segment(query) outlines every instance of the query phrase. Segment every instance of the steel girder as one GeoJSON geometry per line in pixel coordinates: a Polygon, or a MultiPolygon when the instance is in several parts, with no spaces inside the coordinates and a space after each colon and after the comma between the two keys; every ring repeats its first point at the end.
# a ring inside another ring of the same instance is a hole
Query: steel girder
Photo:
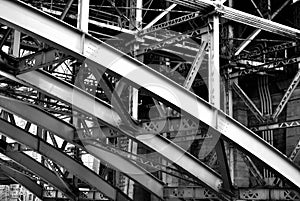
{"type": "MultiPolygon", "coordinates": [[[[154,143],[153,145],[153,140],[168,148],[162,153],[165,157],[174,161],[175,160],[178,165],[189,172],[197,178],[201,180],[204,184],[208,185],[213,191],[219,192],[222,182],[219,176],[214,171],[203,164],[192,156],[188,154],[183,150],[174,144],[160,137],[153,134],[149,134],[149,135],[141,137],[138,140],[142,142],[148,146],[154,149],[158,150],[154,143]],[[150,138],[154,138],[151,141],[150,138]]],[[[99,105],[99,107],[93,107],[94,103],[94,98],[84,98],[72,99],[73,95],[75,98],[77,95],[81,96],[81,92],[74,90],[73,91],[68,89],[63,92],[59,90],[65,88],[57,84],[49,85],[50,81],[43,82],[43,86],[39,84],[41,84],[40,79],[39,83],[30,83],[33,85],[49,93],[50,92],[54,93],[59,92],[54,96],[60,97],[64,97],[66,102],[70,103],[84,111],[94,115],[105,121],[111,125],[118,126],[120,120],[117,114],[110,111],[108,107],[103,105],[99,105]],[[79,94],[74,95],[74,92],[79,94]],[[86,106],[91,106],[89,108],[86,106]],[[113,117],[110,115],[113,114],[113,117]],[[76,103],[73,101],[77,101],[76,103]]],[[[29,12],[25,15],[29,15],[33,14],[32,10],[38,14],[42,14],[41,16],[44,16],[46,20],[51,19],[57,22],[56,19],[52,18],[48,16],[45,16],[37,10],[27,7],[19,2],[18,1],[19,5],[13,3],[12,5],[8,5],[8,7],[13,5],[17,6],[13,10],[22,8],[21,10],[25,9],[29,12]]],[[[42,77],[34,75],[30,73],[24,73],[26,74],[20,75],[20,79],[25,79],[29,83],[31,78],[35,78],[42,77]]],[[[81,54],[81,47],[76,45],[77,41],[73,41],[69,44],[74,44],[67,48],[73,50],[77,49],[81,54]]],[[[93,49],[93,44],[98,44],[90,40],[92,46],[84,48],[88,51],[85,53],[90,54],[93,49]]],[[[60,28],[67,27],[73,31],[67,33],[70,34],[75,31],[81,35],[79,31],[71,27],[65,24],[60,28]]],[[[66,37],[62,36],[63,40],[59,42],[60,44],[64,44],[64,41],[68,40],[68,38],[75,39],[70,35],[66,37]]],[[[55,25],[48,24],[45,30],[50,28],[55,25]]],[[[51,33],[52,36],[59,34],[60,33],[51,33]]],[[[15,21],[12,25],[12,26],[17,25],[15,21]]],[[[18,25],[19,29],[23,23],[18,25]]],[[[7,20],[10,25],[11,20],[7,20]]],[[[88,45],[88,43],[84,43],[84,46],[88,45]]],[[[36,29],[34,32],[38,33],[36,29]]],[[[37,19],[35,15],[34,19],[37,19]]],[[[28,20],[26,23],[30,23],[28,20]]],[[[41,30],[41,27],[37,28],[41,30]]],[[[31,73],[37,73],[36,71],[31,73]]],[[[54,37],[57,38],[62,38],[60,37],[54,37]]],[[[39,22],[43,23],[42,21],[39,22]]]]}
{"type": "Polygon", "coordinates": [[[75,200],[75,196],[76,195],[71,192],[60,182],[55,173],[54,173],[39,163],[29,156],[25,154],[22,152],[12,150],[12,147],[8,144],[7,143],[3,144],[5,142],[1,142],[1,147],[4,151],[3,155],[5,155],[19,164],[29,170],[36,175],[63,193],[68,197],[73,200],[75,200]]]}
{"type": "Polygon", "coordinates": [[[266,54],[275,53],[281,51],[287,50],[293,48],[295,48],[299,46],[299,43],[289,42],[287,43],[285,43],[269,47],[265,49],[258,49],[251,51],[250,51],[246,53],[242,53],[238,55],[233,57],[234,62],[235,61],[240,60],[254,59],[253,60],[258,57],[260,57],[266,54]]]}
{"type": "Polygon", "coordinates": [[[215,10],[221,14],[223,15],[221,17],[237,22],[263,30],[269,32],[285,36],[293,38],[298,39],[300,38],[300,30],[278,23],[257,16],[225,6],[219,3],[219,2],[207,0],[195,0],[192,2],[185,0],[180,1],[178,0],[170,0],[173,2],[178,3],[176,4],[187,6],[193,8],[202,9],[204,6],[206,10],[212,7],[215,7],[215,10]]]}
{"type": "MultiPolygon", "coordinates": [[[[33,106],[28,105],[25,103],[6,97],[0,96],[0,106],[13,113],[31,122],[40,126],[62,138],[71,143],[81,147],[81,146],[76,143],[79,139],[74,136],[76,131],[73,126],[33,106]]],[[[84,148],[91,154],[98,158],[107,162],[114,167],[145,187],[149,191],[161,198],[163,198],[163,187],[162,183],[152,176],[149,172],[145,170],[133,163],[122,157],[112,153],[105,149],[105,147],[102,149],[96,147],[91,144],[85,144],[84,148]]],[[[79,129],[76,134],[80,135],[81,131],[79,129]]],[[[85,138],[81,138],[84,144],[85,138]]]]}
{"type": "MultiPolygon", "coordinates": [[[[170,37],[166,39],[162,40],[161,40],[158,42],[145,47],[140,49],[138,52],[138,54],[142,54],[155,50],[161,49],[165,47],[172,46],[170,45],[175,44],[176,47],[177,46],[179,45],[175,43],[178,43],[194,36],[199,36],[208,33],[209,29],[206,27],[200,27],[202,28],[198,28],[188,31],[178,34],[173,37],[170,37]]],[[[149,37],[150,36],[146,37],[149,38],[149,37]]]]}
{"type": "Polygon", "coordinates": [[[206,54],[206,50],[208,45],[208,39],[205,39],[205,37],[202,37],[202,41],[203,40],[199,49],[198,53],[197,53],[193,62],[186,78],[183,85],[187,90],[190,90],[198,72],[200,68],[206,54]]]}
{"type": "Polygon", "coordinates": [[[199,11],[198,11],[173,19],[169,21],[164,22],[160,24],[155,25],[148,28],[144,28],[144,29],[138,32],[138,36],[142,36],[147,34],[150,33],[160,30],[165,29],[171,26],[177,25],[181,23],[186,22],[193,19],[197,18],[201,16],[199,11]]]}
{"type": "Polygon", "coordinates": [[[0,106],[6,110],[23,118],[37,125],[41,126],[47,130],[54,133],[59,136],[62,137],[70,142],[71,142],[76,139],[75,138],[75,131],[74,133],[75,128],[71,125],[35,107],[28,104],[24,102],[20,101],[0,95],[0,106]]]}
{"type": "MultiPolygon", "coordinates": [[[[166,78],[145,65],[104,43],[86,34],[84,34],[78,30],[54,18],[28,6],[20,2],[14,1],[3,1],[0,8],[1,18],[0,22],[21,30],[46,42],[50,43],[71,53],[76,56],[81,56],[96,63],[101,68],[105,68],[114,73],[121,76],[146,89],[157,97],[163,99],[168,100],[167,102],[178,108],[179,108],[205,123],[221,133],[226,137],[268,165],[295,185],[300,189],[300,178],[294,175],[300,175],[300,170],[282,154],[238,122],[220,111],[216,109],[206,102],[185,89],[179,85],[166,78]],[[217,125],[214,124],[216,114],[217,116],[217,125]]],[[[298,30],[285,27],[275,23],[275,31],[280,28],[287,35],[298,36],[298,30]]],[[[267,27],[272,26],[274,27],[274,23],[268,20],[260,19],[257,23],[265,25],[258,27],[270,31],[267,27]]],[[[21,79],[26,77],[27,75],[18,75],[21,79]]],[[[238,17],[244,17],[243,13],[239,13],[238,17]]],[[[253,16],[245,16],[245,20],[253,16]]],[[[215,187],[215,183],[211,186],[215,187]]],[[[235,13],[236,11],[229,10],[235,13]]]]}
{"type": "Polygon", "coordinates": [[[0,132],[9,137],[29,147],[48,158],[54,161],[58,164],[66,168],[70,172],[76,176],[81,180],[86,182],[100,191],[104,194],[109,198],[113,200],[120,201],[127,201],[132,200],[124,194],[109,184],[95,173],[69,156],[62,152],[58,149],[45,142],[25,131],[1,119],[0,120],[0,132]]]}
{"type": "MultiPolygon", "coordinates": [[[[244,40],[237,49],[237,50],[234,55],[239,55],[240,53],[241,52],[246,48],[248,44],[252,42],[251,41],[261,32],[261,29],[258,29],[256,30],[249,35],[245,41],[244,40]]],[[[277,14],[285,7],[286,7],[291,0],[286,0],[280,8],[270,16],[270,20],[271,20],[276,17],[277,14]]],[[[252,1],[254,5],[256,4],[252,1]]],[[[263,19],[263,16],[262,17],[263,19]]]]}
{"type": "MultiPolygon", "coordinates": [[[[125,28],[119,27],[116,25],[107,24],[102,22],[99,22],[95,20],[89,19],[89,23],[94,25],[96,26],[103,27],[114,30],[126,33],[127,34],[133,35],[137,33],[136,31],[130,30],[125,28]]],[[[169,49],[166,49],[164,48],[160,50],[162,50],[178,55],[180,55],[186,57],[194,58],[194,55],[192,55],[169,49]]],[[[186,33],[184,39],[182,36],[181,38],[183,39],[180,40],[183,40],[193,36],[196,36],[199,31],[200,30],[196,30],[194,31],[193,31],[186,33]]],[[[195,48],[180,44],[179,45],[178,43],[174,45],[178,48],[187,49],[187,50],[196,51],[195,48]]],[[[150,41],[159,42],[163,40],[162,38],[159,39],[153,36],[147,35],[144,36],[144,38],[150,40],[150,41]]],[[[42,8],[43,11],[47,13],[53,14],[57,12],[57,13],[61,13],[61,11],[57,11],[57,10],[54,11],[46,8],[42,8]]],[[[68,16],[72,19],[76,19],[76,16],[74,15],[70,15],[68,16]]]]}
{"type": "Polygon", "coordinates": [[[42,187],[28,177],[22,174],[17,171],[10,168],[2,164],[0,164],[0,169],[8,176],[15,181],[23,186],[35,195],[40,199],[42,199],[43,189],[42,187]]]}
{"type": "Polygon", "coordinates": [[[221,178],[214,171],[204,164],[199,161],[191,155],[183,150],[178,146],[159,135],[152,134],[134,136],[137,134],[130,131],[125,131],[124,129],[120,129],[121,120],[117,113],[108,105],[94,97],[82,91],[74,86],[70,85],[67,83],[57,79],[45,72],[41,71],[33,71],[21,75],[16,78],[9,76],[12,79],[26,83],[36,87],[37,88],[70,104],[84,112],[96,116],[106,124],[115,128],[120,132],[125,134],[135,139],[156,151],[186,170],[205,184],[210,187],[213,191],[220,192],[220,188],[222,183],[221,178]]]}
{"type": "MultiPolygon", "coordinates": [[[[266,200],[279,201],[290,200],[299,201],[300,199],[300,193],[292,189],[281,189],[259,188],[242,188],[234,191],[237,196],[238,200],[244,200],[242,201],[250,200],[248,201],[259,200],[266,200]]],[[[165,187],[164,193],[165,197],[171,200],[174,199],[181,199],[179,198],[190,200],[188,199],[195,200],[210,199],[214,200],[216,197],[208,192],[207,189],[200,187],[195,186],[185,187],[179,186],[181,187],[165,187]]]]}
{"type": "MultiPolygon", "coordinates": [[[[252,62],[257,64],[253,65],[250,65],[246,64],[247,68],[242,70],[240,70],[234,73],[230,73],[229,76],[232,78],[234,78],[238,76],[242,76],[244,75],[256,73],[264,71],[269,71],[276,68],[285,66],[291,64],[300,63],[300,57],[296,57],[298,56],[289,58],[283,59],[281,59],[277,61],[267,62],[269,63],[255,62],[256,61],[252,62]]],[[[243,60],[238,63],[244,64],[248,61],[245,60],[243,60]]],[[[249,62],[251,62],[250,60],[249,62]]]]}
{"type": "Polygon", "coordinates": [[[292,121],[276,123],[271,123],[267,125],[259,125],[251,128],[251,130],[255,132],[260,131],[270,130],[281,129],[296,127],[300,127],[300,122],[299,120],[296,120],[292,121]]]}

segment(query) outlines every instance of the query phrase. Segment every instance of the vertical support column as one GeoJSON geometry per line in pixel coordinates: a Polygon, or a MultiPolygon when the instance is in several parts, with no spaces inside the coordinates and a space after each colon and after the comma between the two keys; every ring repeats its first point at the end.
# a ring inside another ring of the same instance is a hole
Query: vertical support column
{"type": "MultiPolygon", "coordinates": [[[[232,80],[231,82],[228,77],[228,81],[227,79],[226,84],[227,85],[225,89],[226,90],[225,95],[228,97],[225,97],[226,104],[226,108],[225,112],[230,116],[233,117],[233,97],[231,85],[232,80]]],[[[234,184],[234,172],[235,168],[234,155],[234,148],[233,146],[229,144],[228,148],[229,156],[229,169],[230,173],[231,183],[234,184]]],[[[234,33],[233,26],[229,25],[228,26],[228,38],[234,38],[234,33]]],[[[230,53],[233,54],[234,54],[233,49],[232,51],[233,45],[233,40],[230,40],[229,43],[230,53]]],[[[229,0],[228,2],[228,6],[232,8],[233,6],[233,0],[229,0]]],[[[236,81],[237,83],[238,81],[238,79],[237,79],[232,82],[236,81]]]]}
{"type": "Polygon", "coordinates": [[[268,19],[269,19],[273,18],[271,16],[271,0],[268,0],[268,19]]]}
{"type": "MultiPolygon", "coordinates": [[[[210,36],[210,40],[209,63],[208,69],[209,91],[209,101],[215,108],[220,109],[221,105],[221,98],[220,67],[220,52],[219,47],[220,49],[219,36],[219,23],[220,23],[218,15],[213,15],[212,20],[212,24],[213,30],[210,36]]],[[[215,147],[221,173],[224,182],[223,186],[226,190],[231,191],[231,182],[228,164],[223,140],[219,138],[219,140],[215,147]]],[[[215,126],[217,127],[218,116],[218,112],[215,110],[214,122],[215,120],[215,126]]]]}
{"type": "MultiPolygon", "coordinates": [[[[130,87],[129,98],[130,98],[129,102],[130,106],[130,113],[133,119],[138,119],[138,93],[139,95],[138,89],[134,88],[135,87],[130,87]]],[[[128,147],[128,151],[134,154],[137,154],[137,143],[130,139],[129,140],[128,147]]],[[[134,185],[133,181],[129,180],[128,187],[128,196],[132,198],[133,198],[134,194],[134,185]]]]}
{"type": "Polygon", "coordinates": [[[19,31],[15,30],[14,29],[13,40],[13,56],[18,57],[20,57],[20,45],[21,33],[19,31]]]}
{"type": "MultiPolygon", "coordinates": [[[[225,95],[226,107],[225,113],[232,117],[233,117],[233,97],[232,90],[231,86],[232,82],[238,82],[238,79],[233,80],[229,80],[229,77],[227,81],[226,79],[225,95]]],[[[229,165],[229,169],[230,173],[231,183],[234,184],[234,180],[235,176],[234,172],[235,168],[234,151],[234,147],[230,144],[229,143],[228,149],[229,155],[229,159],[228,161],[229,165]]]]}
{"type": "Polygon", "coordinates": [[[139,94],[138,89],[131,87],[130,88],[130,113],[132,117],[132,118],[137,120],[138,118],[138,92],[139,94]]]}
{"type": "Polygon", "coordinates": [[[137,7],[136,12],[136,20],[135,24],[138,29],[141,30],[142,28],[142,19],[143,15],[142,17],[143,0],[136,0],[136,9],[137,7]]]}
{"type": "Polygon", "coordinates": [[[89,12],[89,6],[90,0],[78,0],[78,12],[77,27],[86,33],[88,33],[88,28],[89,12]]]}
{"type": "MultiPolygon", "coordinates": [[[[129,29],[133,29],[136,27],[134,27],[136,24],[136,14],[137,14],[135,9],[130,9],[129,14],[129,19],[134,21],[134,23],[131,23],[130,21],[129,25],[129,29]]],[[[136,8],[137,4],[136,6],[137,2],[136,1],[138,0],[128,0],[129,2],[129,7],[132,8],[136,8]]]]}
{"type": "Polygon", "coordinates": [[[210,40],[209,64],[208,74],[209,84],[209,102],[213,105],[218,109],[220,109],[220,72],[219,68],[220,64],[219,55],[219,16],[215,15],[214,15],[212,19],[213,27],[213,32],[211,33],[210,40]]]}

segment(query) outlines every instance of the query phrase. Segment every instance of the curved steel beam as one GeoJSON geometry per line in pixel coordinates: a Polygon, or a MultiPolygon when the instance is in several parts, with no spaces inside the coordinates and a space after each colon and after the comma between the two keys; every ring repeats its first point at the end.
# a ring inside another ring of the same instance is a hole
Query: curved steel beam
{"type": "MultiPolygon", "coordinates": [[[[0,106],[13,113],[31,122],[40,126],[64,139],[69,142],[78,146],[82,147],[76,143],[79,140],[74,137],[75,133],[75,129],[72,125],[65,122],[48,113],[37,108],[33,106],[28,105],[25,103],[11,98],[5,97],[0,95],[0,106]]],[[[85,145],[83,148],[87,150],[89,153],[98,158],[105,161],[134,180],[139,183],[151,192],[162,199],[163,197],[163,184],[149,173],[148,171],[125,159],[108,151],[103,149],[99,149],[90,145],[85,145]]],[[[78,135],[82,136],[80,131],[77,131],[78,135]]],[[[98,132],[101,132],[100,128],[98,132]]]]}
{"type": "Polygon", "coordinates": [[[75,200],[75,194],[74,194],[67,189],[57,178],[56,174],[51,171],[42,165],[26,154],[22,152],[16,151],[12,151],[12,147],[7,143],[1,140],[0,147],[5,151],[2,153],[19,164],[29,170],[36,175],[49,183],[49,184],[57,189],[63,193],[72,200],[75,200]]]}
{"type": "Polygon", "coordinates": [[[81,180],[86,182],[104,194],[109,198],[113,200],[120,201],[128,201],[132,200],[120,191],[109,184],[92,171],[83,165],[79,163],[69,156],[45,142],[25,131],[20,128],[10,124],[10,123],[0,119],[0,132],[9,137],[25,145],[30,147],[34,150],[40,153],[46,157],[54,161],[58,164],[66,168],[70,172],[76,176],[81,180]]]}
{"type": "Polygon", "coordinates": [[[23,186],[35,195],[40,199],[42,200],[43,194],[43,188],[35,182],[26,176],[0,163],[0,169],[8,176],[15,181],[23,186]]]}
{"type": "Polygon", "coordinates": [[[22,118],[40,126],[58,135],[59,136],[63,137],[70,142],[72,142],[75,138],[75,128],[70,124],[57,118],[54,116],[34,106],[18,100],[0,95],[0,106],[4,108],[6,110],[21,117],[22,118]]]}
{"type": "Polygon", "coordinates": [[[125,128],[120,126],[121,124],[121,120],[117,113],[111,108],[111,106],[83,91],[76,87],[56,78],[45,72],[39,70],[26,73],[14,78],[10,74],[9,77],[6,73],[2,73],[2,75],[7,76],[16,81],[20,80],[44,92],[73,105],[76,108],[86,113],[91,114],[97,117],[105,124],[114,128],[120,132],[125,134],[130,137],[135,139],[156,151],[186,170],[214,191],[221,193],[222,181],[219,175],[210,168],[177,145],[159,135],[151,134],[143,136],[134,136],[137,134],[129,130],[125,130],[125,128]],[[157,147],[157,144],[159,144],[164,147],[157,147]],[[153,138],[152,141],[148,139],[153,138]]]}
{"type": "MultiPolygon", "coordinates": [[[[0,18],[2,23],[13,27],[38,38],[68,52],[72,53],[73,55],[83,57],[96,63],[99,68],[106,68],[111,72],[130,80],[138,86],[141,86],[158,97],[205,123],[221,133],[226,137],[259,159],[279,173],[300,189],[300,177],[295,177],[295,175],[300,175],[300,170],[292,163],[285,156],[261,139],[254,133],[233,119],[177,84],[156,72],[142,63],[136,60],[106,44],[64,23],[60,22],[56,19],[24,4],[17,1],[2,1],[0,9],[0,18]],[[216,117],[218,117],[215,123],[216,117]]],[[[25,74],[17,76],[22,79],[26,78],[25,74]]],[[[214,184],[212,189],[216,189],[214,184]]]]}

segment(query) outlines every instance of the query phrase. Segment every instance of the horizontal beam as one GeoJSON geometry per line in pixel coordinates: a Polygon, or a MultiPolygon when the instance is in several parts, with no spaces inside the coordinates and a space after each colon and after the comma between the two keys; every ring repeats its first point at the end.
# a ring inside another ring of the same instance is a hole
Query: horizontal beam
{"type": "Polygon", "coordinates": [[[190,135],[200,133],[202,128],[199,124],[194,121],[189,121],[191,120],[183,117],[178,117],[176,118],[164,118],[154,119],[151,121],[147,122],[143,122],[142,125],[145,131],[144,133],[140,133],[140,134],[151,133],[155,134],[158,133],[162,134],[168,132],[170,133],[175,132],[181,131],[182,132],[190,132],[190,135]]]}
{"type": "MultiPolygon", "coordinates": [[[[192,1],[184,0],[181,1],[177,0],[170,0],[173,2],[193,8],[203,9],[208,9],[215,6],[215,10],[221,14],[223,15],[221,17],[237,22],[250,26],[266,31],[272,33],[281,35],[287,37],[298,39],[300,38],[300,30],[278,23],[274,22],[273,21],[256,16],[230,7],[224,6],[217,1],[203,0],[195,0],[191,2],[192,1]]],[[[272,14],[276,16],[277,13],[272,14]]]]}
{"type": "MultiPolygon", "coordinates": [[[[77,134],[81,137],[79,139],[74,137],[76,130],[73,126],[59,119],[52,115],[33,106],[27,105],[26,103],[10,98],[5,97],[0,95],[0,106],[9,111],[35,124],[40,126],[49,131],[66,140],[70,143],[80,146],[76,143],[80,139],[85,140],[81,132],[83,131],[77,130],[77,134]]],[[[105,150],[98,149],[92,146],[87,145],[81,148],[86,149],[89,153],[101,160],[104,160],[115,168],[124,173],[134,180],[139,183],[151,192],[158,196],[162,198],[163,186],[161,182],[156,179],[147,171],[125,159],[119,156],[105,150]]],[[[106,136],[106,132],[101,134],[98,132],[104,132],[108,129],[102,129],[98,128],[96,132],[100,135],[106,136]]],[[[72,87],[68,91],[72,93],[72,87]]]]}
{"type": "Polygon", "coordinates": [[[131,200],[130,198],[126,198],[126,195],[124,195],[101,178],[95,173],[83,165],[79,163],[73,159],[69,156],[45,142],[18,127],[15,126],[1,119],[0,120],[0,132],[5,135],[31,148],[35,151],[54,161],[61,166],[65,167],[66,169],[80,179],[86,182],[104,194],[109,198],[113,200],[117,200],[118,201],[119,197],[123,200],[131,200]]]}
{"type": "MultiPolygon", "coordinates": [[[[140,49],[138,52],[138,54],[143,54],[151,51],[160,49],[166,47],[171,46],[169,45],[175,44],[187,39],[204,34],[208,32],[208,28],[206,27],[201,27],[203,28],[199,28],[182,33],[178,34],[177,34],[173,37],[168,38],[160,41],[156,43],[150,45],[140,49]]],[[[149,39],[149,36],[148,37],[149,39]]]]}
{"type": "Polygon", "coordinates": [[[242,53],[238,55],[233,57],[233,60],[252,59],[253,59],[267,54],[281,52],[279,51],[284,51],[289,49],[294,48],[299,46],[299,43],[289,42],[287,43],[285,43],[277,45],[262,49],[257,49],[250,51],[246,53],[242,53]]]}
{"type": "Polygon", "coordinates": [[[118,31],[132,35],[133,35],[137,32],[135,31],[134,31],[121,27],[114,25],[109,24],[107,23],[99,22],[95,20],[89,20],[89,24],[90,23],[97,26],[106,28],[111,29],[117,31],[118,31]]]}
{"type": "MultiPolygon", "coordinates": [[[[275,201],[275,200],[279,201],[290,200],[300,200],[300,196],[299,192],[296,191],[291,189],[277,189],[257,188],[253,189],[249,188],[245,188],[245,189],[242,188],[234,191],[237,196],[238,194],[237,199],[242,200],[270,200],[275,201]]],[[[186,199],[211,199],[216,198],[213,195],[208,192],[208,190],[203,188],[203,187],[194,186],[192,187],[165,187],[164,192],[164,193],[165,198],[169,198],[169,199],[173,198],[181,199],[179,198],[186,199]]]]}
{"type": "Polygon", "coordinates": [[[149,27],[150,28],[145,28],[138,32],[138,35],[141,36],[163,29],[165,29],[171,26],[177,25],[181,23],[186,22],[190,20],[194,19],[198,17],[200,17],[200,12],[198,11],[176,18],[162,23],[149,27]]]}
{"type": "MultiPolygon", "coordinates": [[[[161,75],[145,65],[112,47],[73,28],[66,24],[61,22],[56,19],[26,5],[16,1],[3,1],[0,10],[0,14],[1,22],[19,29],[46,42],[50,43],[80,56],[84,56],[88,60],[95,62],[100,68],[104,67],[110,71],[123,77],[142,87],[150,92],[158,98],[163,99],[170,104],[180,109],[203,122],[220,132],[225,137],[229,139],[268,165],[296,186],[300,188],[300,178],[294,175],[300,175],[300,170],[282,154],[245,127],[222,112],[216,109],[203,100],[196,96],[179,85],[161,75]],[[216,113],[218,116],[217,126],[214,121],[216,113]],[[26,19],[26,27],[23,21],[26,19]],[[278,166],[279,162],[282,165],[278,166]]],[[[209,181],[201,176],[198,171],[195,173],[200,180],[204,181],[214,189],[219,191],[219,179],[213,173],[209,174],[215,179],[209,181]]],[[[24,80],[33,78],[31,74],[26,73],[17,77],[24,80]]],[[[201,168],[208,173],[211,171],[200,165],[201,168]]],[[[117,121],[113,121],[113,126],[117,121]]]]}
{"type": "Polygon", "coordinates": [[[281,35],[287,37],[298,39],[300,38],[300,30],[291,27],[269,20],[250,14],[225,6],[216,9],[219,13],[223,14],[222,17],[237,22],[261,29],[272,33],[281,35]]]}
{"type": "MultiPolygon", "coordinates": [[[[118,26],[117,27],[118,23],[117,22],[113,22],[107,21],[106,23],[104,22],[100,22],[95,20],[89,19],[89,23],[95,25],[99,27],[103,27],[108,29],[112,29],[113,30],[122,32],[133,35],[137,32],[129,29],[118,26]]],[[[43,7],[42,6],[42,10],[47,13],[57,15],[61,15],[62,13],[62,12],[58,10],[50,9],[43,7]]],[[[72,14],[68,14],[67,16],[72,19],[77,19],[77,16],[72,14]]],[[[107,36],[112,37],[114,36],[111,36],[107,35],[107,36]]]]}
{"type": "Polygon", "coordinates": [[[0,164],[0,169],[8,176],[15,181],[23,186],[40,199],[42,199],[42,196],[43,188],[35,182],[26,176],[4,165],[0,164]]]}
{"type": "Polygon", "coordinates": [[[246,68],[230,74],[230,78],[235,78],[233,77],[239,76],[251,74],[255,73],[264,72],[272,70],[276,70],[276,68],[281,68],[291,64],[300,63],[300,57],[289,57],[291,58],[287,58],[269,62],[268,63],[264,63],[255,61],[240,60],[238,63],[245,65],[246,65],[246,68]],[[251,63],[254,65],[249,65],[246,63],[251,63]]]}
{"type": "Polygon", "coordinates": [[[265,125],[263,125],[252,127],[250,129],[255,132],[260,131],[270,130],[281,129],[297,127],[300,127],[300,120],[295,120],[293,121],[284,122],[276,123],[272,123],[265,125]]]}
{"type": "MultiPolygon", "coordinates": [[[[102,193],[96,191],[90,190],[88,191],[81,191],[82,196],[79,199],[78,197],[78,201],[109,201],[108,199],[104,197],[102,193]]],[[[47,189],[43,191],[43,201],[56,201],[58,200],[62,201],[63,200],[68,201],[68,199],[62,195],[59,191],[55,190],[49,190],[47,189]]],[[[121,199],[120,201],[122,201],[121,199]]]]}

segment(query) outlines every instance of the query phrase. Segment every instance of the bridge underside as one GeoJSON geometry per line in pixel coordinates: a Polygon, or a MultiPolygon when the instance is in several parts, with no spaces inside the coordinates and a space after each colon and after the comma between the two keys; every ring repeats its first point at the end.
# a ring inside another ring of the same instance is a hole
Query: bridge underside
{"type": "Polygon", "coordinates": [[[300,117],[298,84],[300,80],[299,52],[300,24],[300,3],[296,1],[248,0],[242,5],[235,0],[220,1],[202,0],[189,1],[131,0],[46,0],[42,1],[28,0],[0,0],[0,170],[1,198],[26,200],[20,186],[13,189],[19,193],[10,193],[5,186],[20,184],[41,200],[114,200],[118,201],[141,200],[149,201],[168,200],[300,200],[300,137],[299,133],[300,117]]]}

